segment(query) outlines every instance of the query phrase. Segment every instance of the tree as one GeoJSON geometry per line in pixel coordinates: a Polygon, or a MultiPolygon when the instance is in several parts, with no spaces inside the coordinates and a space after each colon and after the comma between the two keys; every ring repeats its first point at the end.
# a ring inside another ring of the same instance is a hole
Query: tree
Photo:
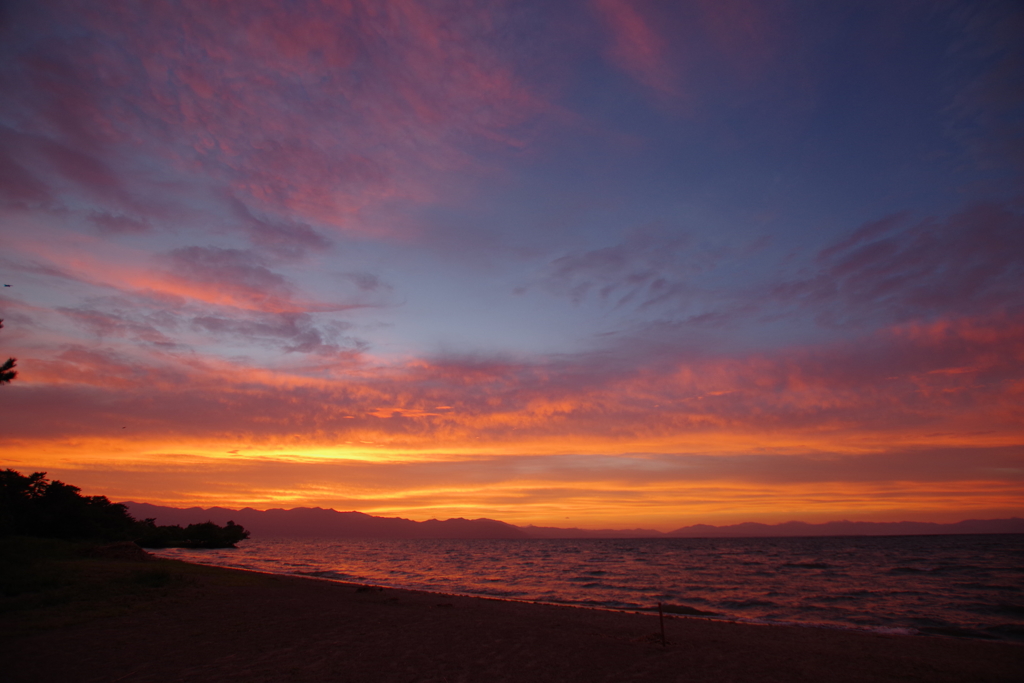
{"type": "MultiPolygon", "coordinates": [[[[17,376],[17,371],[13,370],[15,366],[16,360],[15,358],[9,358],[2,364],[0,364],[0,384],[8,383],[17,376]]],[[[3,328],[3,320],[0,318],[0,328],[3,328]]]]}
{"type": "Polygon", "coordinates": [[[14,534],[69,539],[97,539],[120,540],[130,537],[138,524],[128,513],[126,505],[112,503],[104,496],[81,496],[79,488],[59,481],[49,481],[43,471],[24,476],[10,469],[0,472],[0,535],[14,534]]]}
{"type": "Polygon", "coordinates": [[[138,545],[145,548],[175,548],[208,549],[234,547],[237,542],[247,539],[251,533],[230,520],[224,528],[210,521],[199,524],[190,524],[184,529],[178,525],[157,527],[153,519],[147,519],[139,525],[146,528],[146,532],[134,540],[138,545]]]}
{"type": "Polygon", "coordinates": [[[11,469],[0,471],[0,537],[12,535],[36,536],[72,540],[132,540],[142,547],[155,548],[179,547],[188,548],[226,548],[248,538],[250,533],[241,526],[229,521],[225,528],[211,522],[190,525],[184,529],[179,526],[156,526],[154,519],[138,521],[129,514],[126,505],[111,502],[104,496],[82,496],[78,487],[55,480],[48,480],[44,471],[25,476],[11,469]]]}

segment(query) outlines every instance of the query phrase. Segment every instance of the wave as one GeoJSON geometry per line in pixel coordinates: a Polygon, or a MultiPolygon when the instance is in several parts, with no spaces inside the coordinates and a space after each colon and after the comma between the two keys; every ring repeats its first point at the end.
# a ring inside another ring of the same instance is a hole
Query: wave
{"type": "Polygon", "coordinates": [[[560,541],[441,540],[417,541],[282,539],[251,539],[229,555],[215,551],[166,550],[158,554],[210,564],[391,587],[613,609],[656,611],[658,602],[683,609],[672,616],[873,629],[914,629],[922,633],[1024,641],[1024,610],[1019,563],[1024,554],[1024,535],[987,539],[982,553],[973,537],[773,539],[769,553],[763,540],[653,539],[648,542],[596,539],[560,541]]]}

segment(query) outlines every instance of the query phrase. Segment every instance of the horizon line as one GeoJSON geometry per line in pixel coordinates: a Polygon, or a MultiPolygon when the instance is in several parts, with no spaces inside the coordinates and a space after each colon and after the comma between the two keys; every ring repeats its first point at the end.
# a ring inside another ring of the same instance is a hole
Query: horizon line
{"type": "Polygon", "coordinates": [[[1016,516],[989,518],[967,518],[952,522],[919,521],[911,519],[904,519],[897,521],[876,521],[841,519],[836,519],[823,522],[808,522],[796,519],[772,523],[752,521],[746,521],[719,525],[702,523],[682,524],[665,531],[648,527],[561,527],[552,523],[542,524],[533,523],[521,525],[490,517],[450,517],[446,519],[432,518],[421,520],[398,516],[382,516],[356,510],[340,510],[315,506],[299,506],[291,508],[272,508],[260,509],[248,506],[238,509],[215,505],[208,507],[197,505],[182,508],[135,501],[121,501],[121,505],[143,505],[180,511],[196,510],[207,511],[216,509],[231,512],[249,511],[263,513],[273,511],[291,512],[297,510],[318,510],[340,514],[359,514],[378,519],[398,519],[420,524],[427,522],[444,522],[461,520],[473,522],[484,521],[495,522],[523,530],[536,529],[551,529],[587,532],[652,532],[664,535],[685,529],[704,527],[717,530],[751,526],[775,528],[791,525],[799,525],[817,527],[840,524],[873,525],[878,526],[907,524],[941,527],[951,527],[967,523],[982,523],[1024,521],[1024,517],[1016,516]]]}

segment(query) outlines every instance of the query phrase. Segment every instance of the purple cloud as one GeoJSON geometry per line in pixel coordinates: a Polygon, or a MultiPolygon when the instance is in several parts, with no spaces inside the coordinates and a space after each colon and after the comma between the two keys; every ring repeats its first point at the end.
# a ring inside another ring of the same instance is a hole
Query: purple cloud
{"type": "Polygon", "coordinates": [[[944,220],[928,219],[913,223],[903,214],[865,225],[848,238],[819,252],[813,275],[774,286],[771,293],[774,300],[784,306],[798,305],[813,312],[819,322],[826,325],[862,324],[866,319],[882,324],[950,314],[977,315],[1024,305],[1024,215],[1004,205],[979,204],[958,212],[944,220]]]}
{"type": "Polygon", "coordinates": [[[299,258],[308,251],[324,251],[332,245],[331,241],[307,224],[259,218],[242,202],[232,197],[229,201],[234,212],[254,244],[284,258],[299,258]]]}
{"type": "Polygon", "coordinates": [[[314,323],[313,317],[307,314],[281,313],[240,319],[213,315],[202,315],[191,318],[191,326],[224,339],[231,339],[243,344],[270,345],[280,348],[286,353],[316,354],[326,356],[357,353],[366,349],[368,345],[365,341],[341,334],[351,328],[351,324],[338,321],[319,327],[314,323]]]}
{"type": "Polygon", "coordinates": [[[256,306],[271,305],[290,298],[294,292],[294,287],[286,278],[268,268],[264,260],[252,252],[229,248],[192,246],[173,250],[160,257],[175,279],[213,287],[256,306]]]}

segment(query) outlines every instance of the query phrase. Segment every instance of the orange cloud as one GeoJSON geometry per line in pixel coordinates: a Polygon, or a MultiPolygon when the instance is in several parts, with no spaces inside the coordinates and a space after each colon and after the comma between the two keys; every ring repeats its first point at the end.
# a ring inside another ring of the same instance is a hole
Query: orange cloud
{"type": "Polygon", "coordinates": [[[34,414],[31,405],[75,401],[56,386],[75,383],[84,402],[68,405],[67,434],[109,428],[109,421],[135,421],[143,433],[175,433],[197,439],[241,436],[254,443],[286,442],[320,448],[352,441],[370,441],[385,449],[422,452],[479,450],[489,452],[721,452],[828,450],[851,452],[924,444],[1007,444],[1023,438],[1019,398],[1024,374],[1024,326],[1019,319],[961,320],[902,326],[851,343],[738,358],[678,359],[658,369],[636,369],[607,375],[581,361],[560,366],[447,362],[377,367],[353,360],[328,379],[312,379],[296,372],[260,370],[230,362],[154,354],[145,365],[105,352],[73,348],[51,358],[27,358],[16,411],[25,415],[21,430],[55,435],[44,413],[34,414]],[[202,415],[175,425],[171,417],[202,415]],[[133,406],[144,395],[147,408],[133,406]]]}
{"type": "MultiPolygon", "coordinates": [[[[1010,511],[1020,491],[1024,374],[1024,319],[1002,315],[985,319],[961,319],[903,325],[848,343],[744,357],[675,358],[662,368],[603,371],[597,366],[464,362],[416,362],[382,367],[354,361],[327,380],[220,361],[152,355],[144,366],[105,352],[73,348],[53,358],[23,358],[24,376],[0,394],[7,427],[3,439],[8,462],[26,469],[136,471],[183,482],[152,500],[176,503],[214,501],[265,505],[328,504],[384,514],[483,514],[540,523],[556,509],[570,510],[586,524],[610,523],[615,514],[637,520],[719,520],[842,516],[883,518],[904,510],[924,510],[937,519],[945,509],[1010,511]],[[234,491],[213,483],[220,471],[245,472],[234,491]],[[294,468],[291,484],[276,480],[285,464],[294,468]],[[191,463],[175,475],[168,463],[191,463]]],[[[113,489],[122,498],[154,497],[155,485],[134,495],[123,474],[113,489]]]]}
{"type": "MultiPolygon", "coordinates": [[[[427,463],[199,456],[168,453],[143,461],[120,456],[116,451],[101,463],[67,461],[68,451],[33,455],[33,460],[54,477],[84,485],[90,492],[107,495],[117,500],[140,500],[178,506],[277,507],[318,506],[418,519],[489,516],[515,523],[594,527],[644,526],[667,530],[691,523],[782,522],[797,518],[812,522],[846,518],[885,521],[913,518],[937,521],[959,521],[963,516],[1002,517],[1018,514],[1024,480],[977,477],[984,469],[1013,463],[1014,453],[975,452],[976,469],[962,467],[963,453],[890,453],[872,463],[847,463],[788,456],[758,462],[759,458],[685,458],[507,457],[427,463]],[[915,478],[893,478],[893,466],[919,475],[915,478]],[[860,471],[859,479],[844,480],[851,468],[860,471]],[[944,464],[962,463],[942,474],[944,464]]],[[[24,470],[30,462],[13,462],[24,470]]]]}

